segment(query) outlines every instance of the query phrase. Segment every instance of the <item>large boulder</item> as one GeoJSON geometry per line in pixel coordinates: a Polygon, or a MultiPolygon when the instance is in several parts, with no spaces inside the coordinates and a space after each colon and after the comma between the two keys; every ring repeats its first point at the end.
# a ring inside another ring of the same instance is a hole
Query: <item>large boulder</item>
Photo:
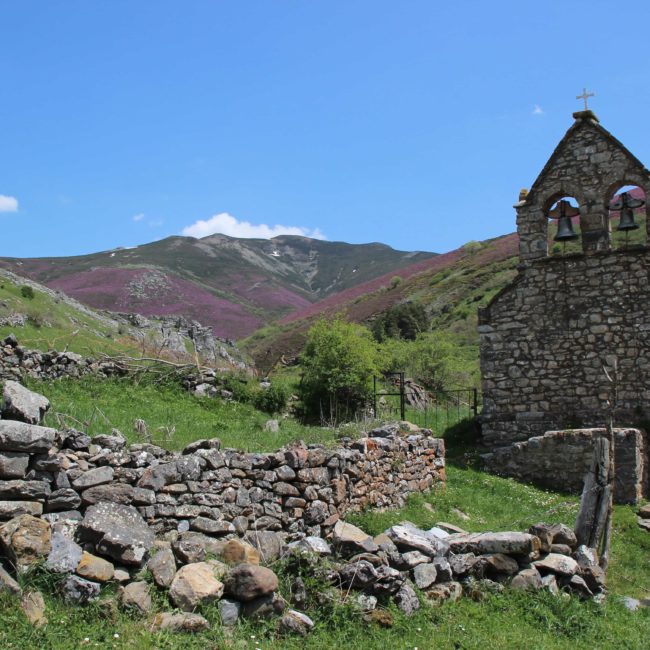
{"type": "Polygon", "coordinates": [[[51,528],[48,522],[30,515],[20,515],[1,525],[0,530],[0,554],[4,555],[19,571],[25,570],[32,564],[41,558],[46,557],[51,549],[51,528]]]}
{"type": "Polygon", "coordinates": [[[49,400],[40,394],[30,391],[19,383],[15,381],[7,380],[4,385],[2,402],[0,409],[3,418],[11,420],[18,420],[30,424],[39,424],[43,416],[50,406],[49,400]]]}
{"type": "Polygon", "coordinates": [[[268,595],[276,591],[278,587],[278,579],[275,573],[271,570],[267,568],[252,564],[240,564],[230,570],[225,579],[225,590],[227,594],[240,601],[244,602],[251,601],[260,597],[268,595]]]}
{"type": "Polygon", "coordinates": [[[55,429],[30,424],[23,422],[12,420],[0,420],[0,451],[26,452],[29,453],[46,453],[54,446],[57,433],[55,429]]]}
{"type": "Polygon", "coordinates": [[[78,533],[81,540],[94,543],[98,553],[108,556],[124,564],[138,566],[142,564],[155,539],[154,533],[148,526],[140,514],[133,506],[105,502],[101,502],[88,508],[83,519],[78,526],[78,533]]]}
{"type": "Polygon", "coordinates": [[[172,581],[169,592],[170,599],[180,610],[189,612],[195,609],[198,605],[217,600],[221,597],[224,591],[224,585],[218,578],[222,576],[225,568],[220,562],[209,561],[190,564],[180,568],[172,581]]]}

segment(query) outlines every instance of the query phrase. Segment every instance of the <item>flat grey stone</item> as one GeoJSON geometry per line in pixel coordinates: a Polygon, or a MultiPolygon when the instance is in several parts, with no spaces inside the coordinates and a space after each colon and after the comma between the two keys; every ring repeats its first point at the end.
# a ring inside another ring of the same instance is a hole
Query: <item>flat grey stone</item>
{"type": "Polygon", "coordinates": [[[1,408],[2,417],[11,420],[17,420],[31,424],[39,424],[43,416],[50,406],[49,400],[43,396],[26,388],[19,383],[11,380],[7,380],[4,385],[3,392],[3,398],[1,408]]]}
{"type": "Polygon", "coordinates": [[[12,420],[0,420],[0,451],[28,452],[29,453],[45,453],[54,446],[57,433],[54,429],[12,420]]]}
{"type": "Polygon", "coordinates": [[[0,452],[0,479],[20,479],[24,478],[27,471],[30,459],[29,454],[17,452],[12,452],[7,451],[3,452],[0,452]]]}
{"type": "Polygon", "coordinates": [[[510,532],[490,532],[464,535],[451,535],[447,540],[451,553],[474,553],[478,555],[497,553],[509,555],[527,555],[535,551],[539,550],[540,544],[539,538],[528,533],[510,532]]]}
{"type": "Polygon", "coordinates": [[[109,502],[101,502],[88,508],[83,520],[79,525],[78,532],[81,540],[93,542],[96,546],[98,553],[106,555],[126,565],[141,565],[148,551],[153,545],[155,537],[153,532],[147,525],[143,518],[133,506],[116,504],[109,502]]]}
{"type": "Polygon", "coordinates": [[[51,544],[51,549],[48,555],[45,565],[48,570],[57,573],[72,573],[76,570],[82,555],[82,548],[72,540],[67,538],[60,532],[57,531],[52,533],[51,544]]]}
{"type": "Polygon", "coordinates": [[[171,548],[163,548],[158,551],[151,557],[147,563],[147,567],[152,574],[155,584],[162,588],[169,588],[173,580],[176,573],[176,564],[174,555],[171,548]]]}
{"type": "Polygon", "coordinates": [[[97,486],[112,482],[114,475],[114,471],[112,467],[108,466],[102,466],[87,471],[82,474],[72,482],[72,486],[78,490],[97,486]]]}
{"type": "Polygon", "coordinates": [[[226,599],[221,599],[218,604],[218,607],[221,618],[222,625],[229,627],[235,625],[241,614],[242,604],[238,601],[226,599]]]}
{"type": "Polygon", "coordinates": [[[0,499],[5,500],[42,501],[50,494],[50,484],[44,481],[30,480],[20,480],[16,479],[14,480],[0,481],[0,499]]]}
{"type": "Polygon", "coordinates": [[[543,559],[533,562],[534,566],[540,571],[544,573],[550,572],[558,575],[567,576],[571,576],[577,573],[579,569],[578,563],[572,558],[565,555],[550,553],[543,559]]]}
{"type": "Polygon", "coordinates": [[[78,604],[84,604],[96,600],[99,596],[101,588],[100,584],[90,581],[75,575],[70,575],[59,585],[59,589],[63,597],[66,601],[78,604]]]}
{"type": "Polygon", "coordinates": [[[426,589],[436,582],[437,576],[437,572],[436,567],[432,564],[418,564],[413,570],[414,581],[417,587],[421,589],[426,589]]]}
{"type": "Polygon", "coordinates": [[[20,515],[27,514],[35,516],[40,516],[43,512],[43,504],[39,502],[25,501],[0,501],[0,520],[7,520],[20,515]]]}

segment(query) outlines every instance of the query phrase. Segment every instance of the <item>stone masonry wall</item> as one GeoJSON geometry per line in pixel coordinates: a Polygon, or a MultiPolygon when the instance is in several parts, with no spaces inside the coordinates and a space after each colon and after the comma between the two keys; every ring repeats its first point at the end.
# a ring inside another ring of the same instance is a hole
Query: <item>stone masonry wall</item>
{"type": "Polygon", "coordinates": [[[495,447],[541,435],[547,431],[569,428],[603,426],[608,417],[607,399],[613,398],[613,388],[603,368],[612,374],[615,362],[618,370],[615,422],[618,426],[636,426],[650,417],[650,356],[648,352],[648,332],[650,328],[650,252],[644,250],[625,250],[587,256],[578,255],[564,258],[543,258],[523,269],[515,282],[504,290],[480,315],[479,325],[484,408],[482,417],[483,437],[487,446],[495,447]]]}
{"type": "MultiPolygon", "coordinates": [[[[126,440],[116,433],[92,437],[70,429],[61,431],[11,419],[11,410],[6,406],[0,424],[0,521],[25,513],[33,515],[75,510],[82,514],[87,506],[103,501],[135,506],[154,533],[191,530],[217,535],[254,530],[284,531],[288,533],[318,535],[327,532],[345,512],[375,507],[402,506],[410,493],[425,490],[445,480],[444,441],[433,437],[427,429],[402,435],[397,425],[385,426],[356,441],[345,441],[335,450],[316,445],[297,444],[274,453],[254,454],[221,448],[218,439],[201,440],[191,444],[179,455],[150,444],[126,445],[126,440]]],[[[5,382],[5,405],[25,390],[14,382],[5,382]]]]}
{"type": "MultiPolygon", "coordinates": [[[[488,469],[531,483],[556,490],[571,492],[580,492],[593,458],[594,439],[607,433],[605,429],[582,429],[565,431],[552,431],[506,447],[500,447],[481,457],[488,469]]],[[[615,452],[616,473],[615,494],[618,503],[635,503],[647,493],[648,484],[647,465],[644,461],[647,453],[647,442],[645,433],[637,429],[616,429],[615,452]]]]}

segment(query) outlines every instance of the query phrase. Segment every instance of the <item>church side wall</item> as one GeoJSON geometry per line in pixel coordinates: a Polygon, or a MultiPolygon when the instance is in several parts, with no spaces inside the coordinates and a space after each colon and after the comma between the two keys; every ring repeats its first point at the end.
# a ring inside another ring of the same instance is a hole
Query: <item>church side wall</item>
{"type": "Polygon", "coordinates": [[[618,368],[615,426],[640,426],[650,418],[650,313],[649,250],[640,248],[612,252],[538,259],[522,269],[516,282],[496,297],[481,314],[479,324],[483,397],[483,435],[485,444],[492,449],[560,429],[603,426],[607,420],[607,401],[612,395],[612,384],[608,381],[603,366],[611,373],[615,362],[618,368]]]}

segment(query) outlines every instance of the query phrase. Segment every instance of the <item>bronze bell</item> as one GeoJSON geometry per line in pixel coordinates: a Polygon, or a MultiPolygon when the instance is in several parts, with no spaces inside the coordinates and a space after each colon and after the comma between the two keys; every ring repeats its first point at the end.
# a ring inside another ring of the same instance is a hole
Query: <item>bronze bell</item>
{"type": "Polygon", "coordinates": [[[579,215],[579,209],[573,206],[567,200],[560,200],[557,205],[556,208],[549,213],[549,217],[558,219],[558,229],[553,241],[567,241],[576,239],[580,236],[573,231],[572,217],[579,215]]]}
{"type": "Polygon", "coordinates": [[[617,231],[628,231],[638,229],[639,225],[635,223],[633,209],[643,206],[646,202],[642,199],[637,199],[633,197],[627,192],[623,192],[618,199],[610,204],[610,210],[616,211],[620,211],[620,216],[619,223],[617,227],[617,231]]]}

